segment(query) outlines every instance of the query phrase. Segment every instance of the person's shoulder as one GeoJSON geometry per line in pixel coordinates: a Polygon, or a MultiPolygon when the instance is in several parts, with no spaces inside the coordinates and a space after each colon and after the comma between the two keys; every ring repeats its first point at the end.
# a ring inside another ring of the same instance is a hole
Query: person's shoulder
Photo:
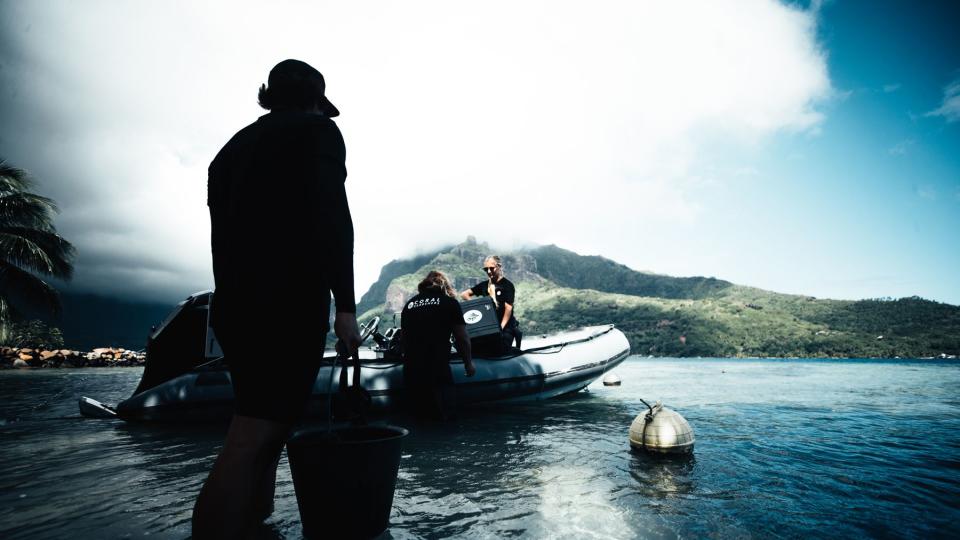
{"type": "Polygon", "coordinates": [[[248,145],[250,141],[254,139],[254,134],[262,128],[258,120],[242,128],[238,131],[227,141],[214,158],[210,166],[212,168],[217,164],[228,158],[237,151],[248,145]]]}
{"type": "Polygon", "coordinates": [[[507,278],[505,276],[501,281],[500,285],[512,288],[515,288],[515,284],[507,278]]]}
{"type": "Polygon", "coordinates": [[[310,114],[305,124],[308,136],[314,145],[325,153],[329,153],[342,158],[345,153],[345,143],[339,128],[333,120],[325,116],[318,114],[310,114]]]}
{"type": "Polygon", "coordinates": [[[334,120],[321,114],[307,113],[303,120],[313,134],[318,137],[326,137],[340,139],[342,140],[342,135],[339,127],[334,120]]]}
{"type": "Polygon", "coordinates": [[[405,309],[409,308],[412,303],[422,298],[422,293],[419,293],[407,299],[406,303],[404,305],[404,309],[405,309]]]}

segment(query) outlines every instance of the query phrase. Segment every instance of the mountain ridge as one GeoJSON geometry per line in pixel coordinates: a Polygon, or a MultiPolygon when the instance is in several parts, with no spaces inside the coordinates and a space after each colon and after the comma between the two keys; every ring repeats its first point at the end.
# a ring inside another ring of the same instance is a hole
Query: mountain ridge
{"type": "MultiPolygon", "coordinates": [[[[613,323],[626,333],[635,353],[671,356],[857,357],[928,357],[960,353],[960,307],[918,298],[859,300],[835,300],[772,292],[710,277],[676,277],[637,271],[605,257],[580,255],[551,244],[502,252],[506,276],[518,285],[516,312],[526,333],[545,333],[582,325],[613,323]]],[[[437,269],[447,272],[458,291],[485,279],[480,269],[483,259],[491,253],[489,246],[470,237],[467,241],[409,259],[398,259],[387,264],[358,307],[361,318],[398,313],[426,270],[437,269]]]]}
{"type": "MultiPolygon", "coordinates": [[[[578,326],[613,323],[627,335],[635,354],[663,356],[780,357],[928,357],[960,354],[960,307],[919,298],[851,300],[818,299],[811,296],[777,293],[709,277],[676,277],[638,271],[605,257],[580,255],[552,244],[502,252],[507,277],[517,284],[518,295],[515,310],[527,335],[552,332],[578,326]]],[[[64,310],[58,320],[50,321],[60,327],[67,346],[80,349],[115,345],[135,350],[143,348],[151,326],[163,320],[180,298],[169,303],[132,301],[67,291],[63,294],[64,310]]],[[[472,239],[387,263],[357,304],[361,322],[374,315],[387,315],[385,325],[414,293],[418,282],[429,268],[446,271],[459,291],[486,279],[481,269],[483,259],[493,251],[488,245],[472,239]]]]}

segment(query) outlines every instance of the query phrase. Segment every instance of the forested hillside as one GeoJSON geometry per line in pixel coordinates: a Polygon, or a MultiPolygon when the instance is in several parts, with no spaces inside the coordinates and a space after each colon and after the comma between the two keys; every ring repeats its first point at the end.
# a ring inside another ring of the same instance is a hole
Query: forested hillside
{"type": "MultiPolygon", "coordinates": [[[[518,285],[516,313],[526,334],[545,333],[579,326],[612,323],[626,333],[636,354],[666,356],[878,357],[929,357],[960,354],[960,307],[917,298],[847,301],[781,294],[705,277],[675,277],[636,271],[603,257],[583,256],[555,246],[542,246],[503,254],[506,276],[518,285]]],[[[360,300],[361,321],[374,315],[387,315],[386,325],[415,291],[417,282],[431,268],[449,273],[459,291],[484,279],[481,269],[483,259],[491,248],[470,238],[462,244],[385,265],[378,280],[360,300]]]]}

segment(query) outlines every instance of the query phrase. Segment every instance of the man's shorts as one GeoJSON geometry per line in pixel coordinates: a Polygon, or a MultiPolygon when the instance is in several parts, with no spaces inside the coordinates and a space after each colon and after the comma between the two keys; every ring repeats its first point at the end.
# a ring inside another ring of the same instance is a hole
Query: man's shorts
{"type": "Polygon", "coordinates": [[[322,352],[313,357],[269,358],[263,351],[262,345],[246,344],[246,340],[220,340],[226,362],[229,368],[235,397],[234,414],[294,425],[303,417],[316,380],[322,360],[322,352]]]}

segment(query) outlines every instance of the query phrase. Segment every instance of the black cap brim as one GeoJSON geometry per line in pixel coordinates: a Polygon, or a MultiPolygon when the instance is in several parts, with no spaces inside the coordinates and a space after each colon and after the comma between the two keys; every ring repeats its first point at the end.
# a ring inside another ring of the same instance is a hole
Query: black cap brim
{"type": "Polygon", "coordinates": [[[331,118],[339,116],[340,113],[338,109],[326,96],[322,96],[322,100],[320,106],[326,116],[331,118]]]}

